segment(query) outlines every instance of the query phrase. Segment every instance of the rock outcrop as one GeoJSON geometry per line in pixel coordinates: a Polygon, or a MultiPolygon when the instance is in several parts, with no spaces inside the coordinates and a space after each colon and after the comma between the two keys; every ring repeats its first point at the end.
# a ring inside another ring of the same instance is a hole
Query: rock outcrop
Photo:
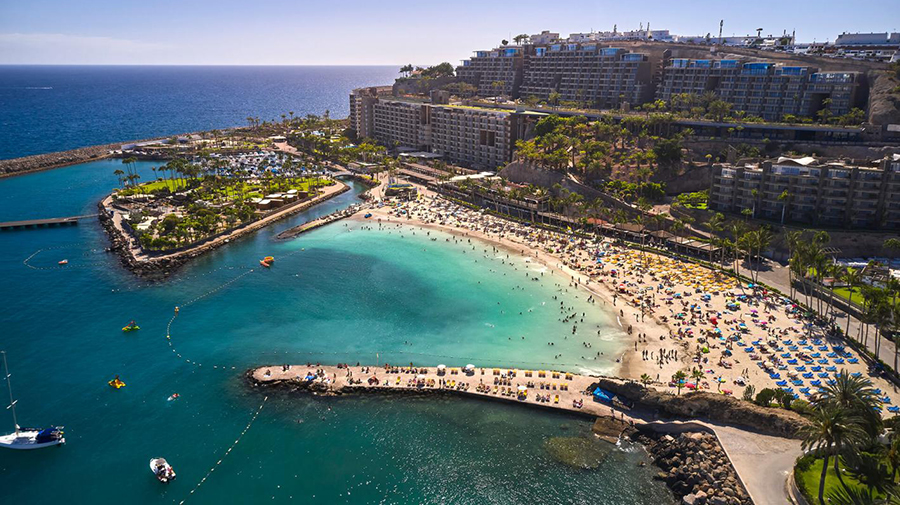
{"type": "Polygon", "coordinates": [[[746,428],[759,433],[791,438],[797,437],[800,429],[809,423],[806,419],[794,412],[778,408],[766,408],[725,395],[702,392],[688,392],[677,396],[647,388],[636,382],[627,382],[608,379],[600,379],[597,384],[603,388],[644,407],[668,416],[690,418],[703,418],[746,428]]]}
{"type": "Polygon", "coordinates": [[[871,87],[869,101],[868,122],[877,125],[896,124],[900,124],[900,92],[895,91],[900,85],[900,80],[895,76],[888,72],[880,72],[874,79],[871,87]]]}

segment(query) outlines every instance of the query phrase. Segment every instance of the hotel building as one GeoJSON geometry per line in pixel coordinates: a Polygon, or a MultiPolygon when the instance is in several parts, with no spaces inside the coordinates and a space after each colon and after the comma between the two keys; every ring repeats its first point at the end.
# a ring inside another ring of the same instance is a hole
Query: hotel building
{"type": "Polygon", "coordinates": [[[396,152],[422,151],[439,155],[448,162],[462,166],[486,170],[495,170],[511,161],[516,139],[524,137],[534,123],[545,114],[451,104],[445,103],[437,94],[432,102],[388,96],[373,96],[364,89],[353,91],[350,96],[351,108],[351,126],[358,139],[370,137],[396,152]]]}
{"type": "Polygon", "coordinates": [[[878,167],[853,166],[842,162],[820,163],[813,158],[781,158],[764,162],[760,165],[739,167],[723,165],[714,165],[708,208],[718,211],[737,213],[749,208],[756,218],[826,227],[900,230],[900,156],[895,155],[881,161],[878,167]]]}
{"type": "Polygon", "coordinates": [[[504,47],[488,51],[476,51],[473,57],[463,61],[461,66],[457,67],[457,75],[462,81],[477,87],[479,95],[483,97],[503,96],[518,97],[518,89],[523,77],[523,47],[504,47]]]}
{"type": "Polygon", "coordinates": [[[520,97],[534,96],[540,99],[548,99],[551,92],[558,92],[561,100],[578,102],[597,108],[615,108],[626,102],[634,105],[650,101],[653,95],[651,64],[647,55],[629,52],[623,48],[601,47],[597,44],[560,43],[538,47],[530,47],[524,62],[524,76],[519,92],[520,97]]]}
{"type": "Polygon", "coordinates": [[[656,97],[668,102],[675,94],[686,93],[701,95],[708,92],[716,94],[718,98],[733,105],[734,109],[772,121],[781,121],[786,114],[798,116],[813,117],[826,106],[835,117],[845,114],[855,107],[865,105],[858,103],[858,92],[861,76],[858,72],[820,72],[810,67],[778,65],[770,62],[742,62],[738,60],[706,60],[672,59],[665,66],[662,80],[656,91],[656,97]]]}
{"type": "Polygon", "coordinates": [[[477,51],[457,69],[457,75],[461,80],[477,87],[479,96],[504,96],[517,98],[533,96],[546,101],[552,92],[558,92],[561,100],[581,102],[586,105],[603,108],[616,107],[625,102],[639,104],[651,100],[653,96],[651,64],[647,55],[629,52],[625,49],[602,47],[596,43],[555,43],[551,44],[503,47],[488,51],[477,51]]]}

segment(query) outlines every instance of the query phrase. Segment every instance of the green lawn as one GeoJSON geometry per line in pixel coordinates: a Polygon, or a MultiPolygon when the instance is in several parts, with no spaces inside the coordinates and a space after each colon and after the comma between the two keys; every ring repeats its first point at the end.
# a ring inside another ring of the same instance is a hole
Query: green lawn
{"type": "MultiPolygon", "coordinates": [[[[234,193],[239,194],[243,191],[248,198],[260,197],[267,193],[282,192],[292,189],[309,192],[310,182],[314,179],[291,179],[280,185],[277,181],[272,181],[269,192],[264,184],[251,184],[244,181],[226,188],[229,194],[234,193]]],[[[123,197],[142,193],[149,193],[167,188],[173,189],[173,182],[169,180],[157,180],[150,182],[143,183],[134,188],[130,187],[119,192],[123,197]]],[[[203,193],[225,195],[227,191],[224,187],[213,188],[207,185],[203,187],[203,193]]],[[[177,182],[180,191],[187,185],[186,180],[179,178],[177,182]]],[[[326,180],[320,179],[320,187],[324,187],[326,180]]]]}
{"type": "MultiPolygon", "coordinates": [[[[812,458],[811,456],[805,456],[798,461],[794,474],[797,485],[809,503],[814,504],[818,503],[818,492],[822,468],[823,459],[816,459],[809,463],[812,458]]],[[[840,489],[841,485],[833,470],[833,459],[829,459],[825,483],[825,493],[826,500],[832,490],[840,489]]],[[[842,460],[841,465],[843,479],[847,486],[852,489],[857,488],[866,488],[846,472],[846,468],[842,460]]]]}
{"type": "MultiPolygon", "coordinates": [[[[862,306],[863,298],[859,288],[855,287],[851,289],[850,287],[839,287],[834,289],[834,291],[837,296],[846,300],[850,300],[850,296],[851,290],[853,294],[852,301],[853,303],[862,306]]],[[[900,304],[900,299],[899,297],[896,304],[900,304]]]]}
{"type": "MultiPolygon", "coordinates": [[[[119,192],[120,195],[127,196],[142,193],[146,193],[160,190],[166,187],[172,189],[174,186],[171,180],[165,179],[167,180],[157,180],[140,184],[136,187],[130,187],[119,192]]],[[[175,180],[180,186],[184,186],[184,179],[179,178],[175,180]]]]}

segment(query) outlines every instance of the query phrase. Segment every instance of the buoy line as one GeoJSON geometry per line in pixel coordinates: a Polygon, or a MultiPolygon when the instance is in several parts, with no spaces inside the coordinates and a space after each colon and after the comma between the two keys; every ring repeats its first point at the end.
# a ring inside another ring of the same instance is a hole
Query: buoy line
{"type": "Polygon", "coordinates": [[[262,402],[248,423],[237,438],[225,452],[225,453],[210,469],[207,473],[195,486],[188,494],[188,496],[181,500],[178,505],[181,505],[203,485],[215,470],[233,450],[250,428],[259,415],[269,397],[265,396],[262,402]]]}
{"type": "MultiPolygon", "coordinates": [[[[47,247],[38,249],[23,260],[23,265],[31,269],[43,271],[50,270],[57,270],[69,268],[78,268],[102,264],[106,261],[100,261],[78,264],[70,266],[53,266],[43,267],[35,266],[30,263],[31,260],[43,252],[57,250],[69,249],[84,245],[91,244],[88,242],[82,242],[80,243],[73,243],[47,247]]],[[[88,257],[100,251],[99,249],[91,249],[82,254],[81,257],[88,257]]]]}
{"type": "MultiPolygon", "coordinates": [[[[256,268],[251,268],[241,274],[222,284],[194,298],[180,306],[176,306],[175,311],[167,324],[166,335],[167,342],[173,354],[180,359],[184,359],[186,363],[199,367],[203,367],[202,363],[188,359],[178,352],[173,343],[171,337],[171,328],[179,313],[181,308],[189,306],[227,287],[245,276],[254,272],[256,268]]],[[[217,369],[219,368],[235,370],[236,366],[218,365],[213,365],[212,368],[217,369]]]]}
{"type": "MultiPolygon", "coordinates": [[[[167,324],[166,335],[167,342],[172,352],[177,358],[182,359],[187,363],[197,367],[202,367],[203,363],[189,359],[181,354],[174,345],[171,336],[171,327],[178,315],[181,308],[187,307],[209,296],[214,294],[257,270],[256,268],[249,268],[247,271],[204,293],[195,297],[189,301],[180,305],[175,307],[175,312],[167,324]]],[[[305,251],[304,247],[281,255],[281,258],[288,258],[305,251]]],[[[236,370],[237,367],[232,365],[212,365],[212,369],[225,369],[236,370]]],[[[329,240],[333,240],[341,233],[349,233],[349,231],[343,231],[329,238],[329,240]]]]}

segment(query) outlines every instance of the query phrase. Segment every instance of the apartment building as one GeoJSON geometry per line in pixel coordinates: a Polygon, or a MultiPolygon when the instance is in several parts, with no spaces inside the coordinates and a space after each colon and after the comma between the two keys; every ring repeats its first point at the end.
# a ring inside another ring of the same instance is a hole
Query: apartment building
{"type": "Polygon", "coordinates": [[[524,137],[536,121],[547,114],[451,104],[446,103],[440,93],[435,93],[436,102],[388,96],[374,96],[363,90],[356,90],[350,95],[351,107],[351,125],[358,138],[370,137],[396,152],[407,150],[428,152],[441,155],[446,161],[463,166],[485,170],[494,170],[510,161],[516,139],[524,137]]]}
{"type": "Polygon", "coordinates": [[[430,143],[430,105],[423,102],[398,99],[378,99],[373,106],[373,138],[389,148],[408,148],[416,151],[426,149],[430,143]]]}
{"type": "Polygon", "coordinates": [[[680,58],[670,60],[664,68],[664,76],[656,91],[656,98],[669,102],[673,95],[686,93],[700,96],[708,92],[717,92],[723,78],[732,79],[740,70],[740,62],[736,60],[695,60],[680,58]]]}
{"type": "Polygon", "coordinates": [[[520,98],[532,96],[547,100],[552,92],[558,92],[561,100],[574,101],[600,108],[615,108],[625,102],[639,104],[651,100],[653,95],[651,65],[647,55],[629,52],[624,49],[600,46],[594,43],[558,43],[545,46],[530,46],[524,58],[524,75],[519,91],[520,98]]]}
{"type": "Polygon", "coordinates": [[[463,166],[495,170],[511,161],[515,138],[516,120],[514,112],[482,108],[451,105],[431,106],[431,151],[440,154],[449,162],[463,166]]]}
{"type": "Polygon", "coordinates": [[[737,213],[749,208],[754,217],[788,223],[799,223],[822,227],[900,230],[900,155],[879,161],[878,166],[856,166],[841,162],[820,162],[811,157],[797,159],[784,157],[764,162],[758,165],[740,167],[723,165],[714,165],[709,204],[711,210],[737,213]]]}
{"type": "Polygon", "coordinates": [[[476,51],[473,57],[463,61],[461,66],[457,68],[457,75],[462,81],[477,87],[479,95],[485,97],[500,96],[517,97],[523,74],[523,47],[504,47],[488,51],[476,51]]]}
{"type": "Polygon", "coordinates": [[[392,90],[392,86],[382,86],[378,87],[370,87],[354,89],[350,94],[349,107],[349,117],[350,129],[355,132],[358,139],[367,138],[374,138],[374,117],[373,108],[379,96],[387,96],[391,94],[392,90]]]}
{"type": "Polygon", "coordinates": [[[769,62],[743,62],[736,60],[703,60],[673,59],[664,67],[663,78],[656,91],[656,97],[669,102],[674,94],[685,93],[700,95],[709,92],[714,93],[721,99],[733,105],[734,109],[772,121],[780,121],[786,115],[813,117],[821,110],[826,108],[835,116],[843,115],[859,104],[858,98],[861,76],[858,72],[820,72],[815,68],[799,66],[784,66],[769,62]]]}

